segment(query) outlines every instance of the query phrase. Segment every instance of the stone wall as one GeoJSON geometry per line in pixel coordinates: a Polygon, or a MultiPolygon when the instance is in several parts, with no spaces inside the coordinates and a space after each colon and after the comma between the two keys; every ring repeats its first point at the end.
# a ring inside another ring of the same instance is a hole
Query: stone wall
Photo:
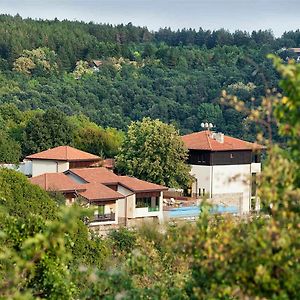
{"type": "MultiPolygon", "coordinates": [[[[90,230],[100,236],[105,236],[112,230],[114,230],[125,226],[125,218],[119,218],[118,220],[118,224],[107,225],[89,226],[90,230]]],[[[159,224],[159,221],[157,217],[149,217],[145,218],[141,218],[127,219],[127,228],[133,228],[138,227],[144,224],[159,224]]]]}

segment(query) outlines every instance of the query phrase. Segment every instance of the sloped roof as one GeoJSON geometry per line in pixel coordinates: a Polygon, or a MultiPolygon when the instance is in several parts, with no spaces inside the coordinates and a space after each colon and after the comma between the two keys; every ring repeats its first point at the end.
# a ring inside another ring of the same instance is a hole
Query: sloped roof
{"type": "Polygon", "coordinates": [[[167,190],[167,188],[163,186],[152,183],[138,179],[133,177],[125,176],[119,176],[119,183],[130,190],[136,192],[158,191],[167,190]]]}
{"type": "Polygon", "coordinates": [[[115,165],[115,159],[111,158],[107,158],[109,159],[104,159],[102,162],[102,166],[108,169],[112,169],[110,170],[114,169],[115,165]]]}
{"type": "Polygon", "coordinates": [[[103,63],[101,60],[92,60],[92,61],[95,65],[97,67],[101,66],[103,63]]]}
{"type": "Polygon", "coordinates": [[[78,184],[63,173],[46,173],[29,179],[31,183],[39,186],[47,191],[70,192],[76,192],[88,200],[92,202],[107,200],[115,200],[123,198],[125,196],[100,183],[96,183],[78,184]]]}
{"type": "Polygon", "coordinates": [[[78,193],[82,196],[92,202],[94,202],[104,200],[115,200],[124,198],[125,196],[102,184],[96,183],[88,183],[83,185],[86,189],[85,191],[78,193]]]}
{"type": "Polygon", "coordinates": [[[104,167],[100,167],[98,168],[82,168],[70,169],[69,171],[74,174],[78,176],[86,181],[90,183],[95,183],[110,184],[114,183],[117,184],[119,180],[118,176],[104,167]]]}
{"type": "Polygon", "coordinates": [[[212,132],[208,131],[202,131],[182,136],[182,139],[186,147],[190,150],[197,150],[216,151],[220,151],[243,150],[260,150],[266,148],[256,143],[252,143],[244,141],[243,140],[224,135],[224,142],[222,143],[218,141],[212,137],[212,132]]]}
{"type": "Polygon", "coordinates": [[[60,146],[47,150],[31,155],[27,156],[26,159],[31,159],[48,160],[67,161],[71,162],[72,161],[97,161],[101,160],[101,158],[97,156],[77,149],[69,146],[60,146]]]}
{"type": "Polygon", "coordinates": [[[119,176],[110,171],[103,167],[99,168],[90,168],[74,169],[68,170],[78,176],[84,180],[90,183],[114,184],[119,184],[132,191],[135,192],[161,191],[167,189],[166,187],[159,185],[155,184],[132,177],[126,176],[119,176]]]}
{"type": "Polygon", "coordinates": [[[84,190],[85,189],[82,185],[78,184],[69,178],[69,177],[62,173],[47,173],[40,175],[29,179],[31,183],[39,186],[45,190],[48,191],[60,191],[60,192],[84,190]]]}

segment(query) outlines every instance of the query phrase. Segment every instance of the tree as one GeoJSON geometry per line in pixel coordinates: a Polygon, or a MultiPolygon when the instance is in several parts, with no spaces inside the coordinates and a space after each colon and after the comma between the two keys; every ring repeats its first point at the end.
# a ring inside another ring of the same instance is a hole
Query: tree
{"type": "Polygon", "coordinates": [[[28,75],[48,75],[54,73],[58,71],[58,66],[56,60],[56,53],[50,49],[43,47],[45,48],[39,48],[31,50],[24,50],[21,55],[14,63],[14,70],[23,74],[28,75]]]}
{"type": "Polygon", "coordinates": [[[74,125],[74,136],[73,145],[77,148],[87,152],[92,153],[99,156],[107,158],[111,158],[118,154],[123,138],[123,132],[117,130],[112,128],[108,128],[104,129],[91,121],[83,115],[76,116],[69,117],[70,122],[74,125]]]}
{"type": "Polygon", "coordinates": [[[198,116],[199,122],[206,122],[211,123],[215,126],[217,130],[224,131],[224,120],[223,116],[222,111],[219,105],[215,105],[210,103],[203,103],[199,105],[198,110],[198,116]]]}
{"type": "Polygon", "coordinates": [[[103,267],[104,258],[111,253],[105,242],[89,233],[85,224],[80,219],[87,213],[75,205],[71,208],[65,207],[58,207],[54,200],[43,190],[39,187],[31,184],[25,176],[15,171],[3,169],[0,173],[0,240],[1,244],[0,255],[0,298],[7,299],[34,299],[39,298],[46,299],[71,299],[78,298],[78,289],[82,280],[82,272],[78,270],[79,266],[87,266],[93,268],[99,268],[103,267]]]}
{"type": "MultiPolygon", "coordinates": [[[[289,138],[288,142],[289,146],[284,151],[270,141],[266,141],[269,146],[268,157],[262,174],[258,193],[262,202],[263,212],[246,220],[237,220],[229,216],[210,216],[205,208],[202,211],[195,231],[186,237],[186,242],[190,247],[192,259],[192,278],[187,283],[187,291],[190,298],[209,299],[297,299],[299,295],[298,287],[300,280],[299,251],[300,247],[299,224],[300,220],[299,207],[300,192],[299,185],[300,172],[299,153],[299,133],[300,123],[298,106],[300,99],[298,90],[300,69],[294,62],[286,65],[276,58],[274,62],[282,77],[281,85],[285,96],[268,94],[263,100],[262,105],[258,110],[252,110],[251,118],[260,122],[265,120],[276,121],[280,128],[281,133],[289,138]]],[[[262,123],[270,128],[273,124],[262,123]]]]}
{"type": "Polygon", "coordinates": [[[186,162],[188,150],[185,147],[176,129],[171,125],[165,124],[158,120],[152,120],[149,118],[144,118],[142,121],[132,122],[128,128],[128,132],[123,143],[119,154],[116,161],[117,168],[119,172],[134,176],[138,178],[150,181],[154,183],[160,184],[172,187],[184,187],[188,185],[190,181],[189,171],[190,169],[186,162]]]}
{"type": "MultiPolygon", "coordinates": [[[[275,108],[275,114],[279,127],[279,131],[282,136],[290,138],[288,144],[290,148],[290,152],[289,153],[292,159],[296,161],[298,166],[300,163],[300,117],[300,92],[299,88],[300,82],[300,65],[294,62],[290,62],[288,65],[284,65],[282,60],[274,56],[270,56],[274,60],[274,65],[280,73],[282,77],[280,84],[281,87],[284,91],[285,95],[277,105],[275,108]]],[[[300,170],[296,178],[296,183],[299,188],[300,186],[300,170]]]]}
{"type": "Polygon", "coordinates": [[[9,137],[7,133],[1,130],[0,131],[0,163],[18,163],[20,159],[21,155],[21,148],[19,144],[15,141],[9,137]]]}
{"type": "Polygon", "coordinates": [[[57,146],[66,145],[71,145],[73,138],[73,127],[68,120],[65,114],[56,108],[53,108],[48,110],[41,114],[34,116],[28,123],[24,131],[22,144],[23,154],[26,155],[38,152],[52,148],[57,146]]]}
{"type": "Polygon", "coordinates": [[[88,62],[80,60],[76,64],[76,66],[73,72],[75,79],[80,79],[82,76],[87,75],[92,75],[94,72],[92,68],[90,67],[89,66],[88,62]]]}

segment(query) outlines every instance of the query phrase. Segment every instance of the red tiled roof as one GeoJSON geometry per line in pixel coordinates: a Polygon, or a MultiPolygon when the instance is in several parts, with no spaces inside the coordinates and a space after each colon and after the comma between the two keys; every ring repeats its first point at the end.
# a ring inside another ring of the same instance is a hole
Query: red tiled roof
{"type": "Polygon", "coordinates": [[[76,192],[91,202],[107,200],[115,200],[120,199],[125,197],[123,195],[100,183],[96,183],[78,184],[63,173],[47,173],[29,179],[31,183],[39,186],[47,191],[70,192],[76,192]]]}
{"type": "Polygon", "coordinates": [[[92,62],[94,63],[96,67],[98,67],[102,65],[104,63],[100,60],[93,60],[92,62]]]}
{"type": "Polygon", "coordinates": [[[155,184],[132,177],[124,176],[119,176],[110,171],[103,167],[99,168],[92,168],[72,169],[69,171],[80,177],[86,181],[91,183],[114,184],[119,184],[130,190],[134,192],[155,191],[161,191],[167,189],[166,187],[159,185],[155,184]]]}
{"type": "Polygon", "coordinates": [[[99,161],[101,158],[97,156],[77,149],[69,146],[60,146],[48,150],[42,151],[42,152],[27,156],[26,159],[35,159],[48,160],[69,161],[99,161]]]}
{"type": "Polygon", "coordinates": [[[158,191],[167,190],[167,188],[163,186],[155,184],[145,181],[132,177],[126,176],[119,176],[119,183],[130,190],[134,192],[141,192],[154,191],[158,191]]]}
{"type": "Polygon", "coordinates": [[[266,148],[256,143],[252,143],[248,142],[235,138],[224,135],[224,142],[222,143],[218,141],[212,137],[212,132],[208,131],[202,131],[182,136],[182,139],[186,147],[191,150],[221,151],[242,150],[261,150],[266,148]]]}
{"type": "Polygon", "coordinates": [[[102,184],[96,183],[88,183],[83,185],[86,189],[85,191],[78,193],[82,196],[88,200],[92,202],[94,202],[104,200],[115,200],[124,198],[125,196],[102,184]]]}
{"type": "Polygon", "coordinates": [[[86,181],[90,183],[94,183],[111,184],[115,183],[116,185],[118,182],[118,176],[104,167],[99,167],[101,168],[81,168],[68,170],[72,173],[80,177],[86,181]]]}
{"type": "Polygon", "coordinates": [[[69,177],[62,173],[46,173],[29,179],[31,183],[39,186],[45,190],[48,191],[58,191],[62,192],[71,191],[83,190],[85,189],[82,185],[78,184],[69,178],[69,177]]]}
{"type": "Polygon", "coordinates": [[[109,158],[110,159],[106,159],[102,161],[102,166],[108,169],[114,169],[115,165],[115,159],[109,158]]]}

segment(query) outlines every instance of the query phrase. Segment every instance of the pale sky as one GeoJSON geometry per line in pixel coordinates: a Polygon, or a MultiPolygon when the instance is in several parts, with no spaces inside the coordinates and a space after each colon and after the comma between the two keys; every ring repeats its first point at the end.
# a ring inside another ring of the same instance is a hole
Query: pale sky
{"type": "Polygon", "coordinates": [[[223,28],[233,31],[237,29],[245,30],[249,31],[261,29],[271,29],[276,36],[280,35],[285,31],[300,29],[300,0],[182,0],[8,0],[0,0],[0,10],[1,14],[6,13],[14,15],[18,13],[23,17],[27,17],[47,19],[53,19],[53,18],[74,20],[93,21],[96,23],[126,24],[131,22],[135,25],[147,26],[151,30],[156,30],[162,27],[171,27],[172,29],[185,28],[190,28],[218,29],[223,28]]]}

